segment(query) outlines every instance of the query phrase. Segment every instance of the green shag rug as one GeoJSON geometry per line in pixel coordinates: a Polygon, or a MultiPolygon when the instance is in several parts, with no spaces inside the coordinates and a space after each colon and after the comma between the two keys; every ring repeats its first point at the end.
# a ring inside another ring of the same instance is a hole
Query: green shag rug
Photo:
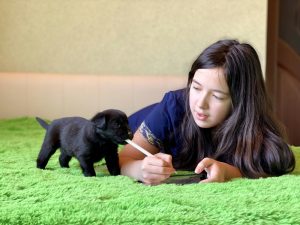
{"type": "MultiPolygon", "coordinates": [[[[155,186],[148,186],[144,185],[124,176],[110,177],[104,167],[104,162],[96,164],[97,177],[87,178],[82,175],[78,162],[74,158],[71,162],[68,170],[59,167],[58,159],[59,151],[50,159],[46,170],[36,169],[36,160],[45,132],[33,118],[22,118],[10,120],[0,120],[0,224],[31,224],[35,225],[44,224],[54,225],[75,224],[81,225],[102,224],[160,224],[165,225],[208,224],[300,224],[300,168],[298,164],[296,169],[292,174],[283,176],[264,179],[238,179],[225,183],[195,184],[184,185],[166,184],[155,186]]],[[[292,147],[298,162],[300,159],[300,147],[292,147]]]]}

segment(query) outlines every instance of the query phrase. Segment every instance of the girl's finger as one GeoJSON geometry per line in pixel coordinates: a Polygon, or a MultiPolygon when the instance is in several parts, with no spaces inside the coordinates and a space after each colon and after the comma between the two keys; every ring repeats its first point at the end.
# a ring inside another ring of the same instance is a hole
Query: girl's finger
{"type": "Polygon", "coordinates": [[[174,168],[169,166],[170,165],[164,165],[165,163],[160,161],[163,161],[160,159],[148,159],[150,160],[145,159],[143,164],[142,165],[141,169],[146,172],[153,174],[164,175],[169,175],[173,173],[174,172],[174,168]]]}
{"type": "Polygon", "coordinates": [[[204,158],[204,159],[200,161],[195,169],[195,173],[199,173],[198,174],[202,172],[204,169],[207,173],[209,171],[205,169],[208,168],[214,163],[214,160],[210,158],[204,158]]]}

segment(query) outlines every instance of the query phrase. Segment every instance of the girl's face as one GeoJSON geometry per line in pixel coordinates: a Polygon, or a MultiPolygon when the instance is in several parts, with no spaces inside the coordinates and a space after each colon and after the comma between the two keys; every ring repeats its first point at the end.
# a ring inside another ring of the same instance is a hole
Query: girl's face
{"type": "Polygon", "coordinates": [[[219,68],[214,68],[212,69],[198,69],[195,74],[192,82],[189,94],[189,103],[191,112],[195,122],[199,127],[204,128],[212,128],[219,125],[226,119],[229,114],[231,110],[231,97],[229,93],[229,89],[225,79],[223,69],[219,68]]]}

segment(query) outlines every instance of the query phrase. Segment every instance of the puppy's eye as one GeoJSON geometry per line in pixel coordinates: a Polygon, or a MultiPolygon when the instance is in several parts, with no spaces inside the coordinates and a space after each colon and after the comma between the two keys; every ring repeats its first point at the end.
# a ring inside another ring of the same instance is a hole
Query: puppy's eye
{"type": "Polygon", "coordinates": [[[119,123],[115,123],[115,127],[118,128],[122,127],[121,126],[121,124],[119,123]]]}

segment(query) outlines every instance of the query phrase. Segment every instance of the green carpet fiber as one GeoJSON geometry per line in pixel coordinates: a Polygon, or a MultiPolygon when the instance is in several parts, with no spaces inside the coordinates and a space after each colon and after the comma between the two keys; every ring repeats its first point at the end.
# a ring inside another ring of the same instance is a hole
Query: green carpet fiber
{"type": "MultiPolygon", "coordinates": [[[[184,185],[166,184],[155,186],[148,186],[144,185],[124,176],[113,177],[108,175],[102,162],[95,165],[97,177],[87,178],[82,175],[77,159],[72,159],[69,169],[60,168],[58,162],[58,152],[50,159],[46,170],[36,169],[35,161],[41,145],[45,132],[33,118],[20,118],[9,120],[0,120],[0,224],[46,224],[53,225],[76,224],[80,225],[90,224],[201,224],[300,224],[300,169],[299,164],[292,174],[277,177],[262,179],[238,179],[225,183],[195,184],[184,185]]],[[[299,162],[300,159],[300,147],[292,147],[299,162]]]]}

